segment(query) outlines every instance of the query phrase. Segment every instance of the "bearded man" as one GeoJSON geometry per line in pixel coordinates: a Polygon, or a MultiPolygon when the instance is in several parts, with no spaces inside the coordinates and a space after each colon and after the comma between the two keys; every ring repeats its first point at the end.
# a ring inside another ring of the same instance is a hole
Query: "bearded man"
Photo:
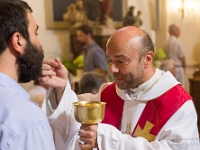
{"type": "Polygon", "coordinates": [[[20,0],[11,1],[7,0],[0,0],[0,94],[1,92],[0,101],[0,150],[34,150],[32,149],[40,150],[55,150],[52,132],[47,119],[43,112],[40,109],[37,104],[30,100],[30,95],[17,83],[25,83],[31,80],[35,80],[39,77],[41,70],[43,60],[44,56],[42,48],[39,41],[37,37],[38,33],[38,26],[35,21],[32,15],[32,10],[30,6],[25,2],[20,0]]]}

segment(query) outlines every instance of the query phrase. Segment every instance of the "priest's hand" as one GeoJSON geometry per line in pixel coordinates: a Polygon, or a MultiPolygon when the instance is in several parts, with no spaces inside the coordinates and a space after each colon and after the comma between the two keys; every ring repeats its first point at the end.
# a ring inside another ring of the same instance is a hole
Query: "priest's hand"
{"type": "Polygon", "coordinates": [[[58,103],[63,93],[68,80],[68,72],[64,65],[61,62],[59,58],[54,59],[56,60],[45,60],[43,63],[41,73],[41,77],[39,79],[40,84],[44,84],[52,87],[56,89],[56,99],[58,103]]]}
{"type": "Polygon", "coordinates": [[[81,141],[85,144],[82,144],[80,141],[79,145],[80,148],[83,149],[98,148],[97,139],[97,129],[98,125],[97,124],[93,125],[88,125],[84,124],[83,126],[83,123],[80,129],[82,129],[79,132],[80,140],[81,141]]]}

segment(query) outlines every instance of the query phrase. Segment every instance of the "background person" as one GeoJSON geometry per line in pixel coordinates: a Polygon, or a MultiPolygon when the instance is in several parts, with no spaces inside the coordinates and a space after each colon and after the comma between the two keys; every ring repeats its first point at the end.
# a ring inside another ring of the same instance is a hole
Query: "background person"
{"type": "Polygon", "coordinates": [[[108,71],[105,70],[100,68],[97,68],[92,71],[102,75],[106,78],[106,82],[109,82],[110,80],[110,78],[112,78],[108,71]],[[110,76],[109,77],[109,75],[110,75],[110,76]]]}
{"type": "Polygon", "coordinates": [[[32,10],[30,6],[25,2],[20,0],[0,0],[0,94],[1,92],[0,101],[0,150],[55,150],[54,142],[50,126],[46,117],[39,107],[35,103],[31,101],[29,94],[17,83],[25,83],[31,80],[36,80],[40,74],[44,55],[43,52],[42,47],[37,37],[38,33],[38,26],[35,21],[32,15],[32,10]]]}
{"type": "Polygon", "coordinates": [[[79,86],[80,84],[80,90],[79,94],[90,93],[94,94],[98,93],[99,90],[102,84],[106,83],[107,81],[106,77],[98,73],[92,72],[87,72],[83,74],[80,81],[79,86]]]}
{"type": "Polygon", "coordinates": [[[175,63],[176,69],[176,79],[181,83],[184,88],[185,86],[185,71],[186,63],[185,56],[182,43],[177,39],[180,36],[181,32],[178,26],[174,24],[173,24],[169,26],[169,31],[170,37],[168,38],[164,44],[163,49],[165,51],[166,55],[166,59],[173,59],[175,63]]]}
{"type": "Polygon", "coordinates": [[[77,41],[81,43],[85,48],[84,55],[84,59],[83,72],[86,72],[91,71],[97,68],[100,68],[108,71],[108,67],[106,55],[103,49],[95,42],[93,38],[92,29],[87,25],[83,25],[77,29],[76,33],[77,37],[77,41]]]}
{"type": "Polygon", "coordinates": [[[166,71],[170,71],[172,74],[172,76],[173,74],[175,78],[176,76],[176,67],[174,61],[171,59],[168,59],[164,60],[161,62],[160,69],[166,71]]]}
{"type": "MultiPolygon", "coordinates": [[[[75,130],[74,127],[80,125],[74,119],[72,107],[72,103],[81,100],[89,100],[106,102],[105,118],[101,123],[93,125],[82,125],[79,132],[80,139],[85,144],[79,144],[81,149],[96,148],[107,150],[115,149],[116,150],[140,150],[144,149],[153,150],[178,150],[182,149],[187,150],[196,150],[200,149],[197,125],[197,114],[191,97],[183,88],[180,84],[170,72],[165,72],[154,67],[152,63],[154,55],[154,46],[149,36],[145,31],[133,26],[129,26],[117,30],[110,38],[107,43],[106,49],[106,53],[109,59],[110,65],[110,72],[113,74],[115,82],[103,84],[98,93],[94,95],[90,94],[77,95],[72,91],[68,82],[66,86],[60,87],[66,83],[67,72],[58,58],[54,61],[49,60],[44,62],[42,70],[42,76],[39,81],[56,88],[50,91],[44,104],[44,108],[48,113],[50,123],[56,128],[56,132],[62,131],[64,127],[69,132],[61,132],[64,137],[71,136],[75,130]],[[55,90],[58,97],[55,100],[55,90]]],[[[69,137],[67,140],[57,136],[56,138],[64,143],[68,143],[69,137]]]]}

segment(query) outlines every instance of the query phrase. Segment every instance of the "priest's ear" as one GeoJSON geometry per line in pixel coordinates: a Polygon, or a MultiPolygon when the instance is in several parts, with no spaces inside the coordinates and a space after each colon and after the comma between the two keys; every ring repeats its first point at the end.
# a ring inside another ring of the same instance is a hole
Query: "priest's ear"
{"type": "Polygon", "coordinates": [[[19,54],[20,56],[22,54],[26,46],[26,41],[22,35],[18,32],[15,32],[11,37],[9,42],[9,46],[13,49],[13,51],[19,54]]]}
{"type": "Polygon", "coordinates": [[[144,64],[145,68],[148,68],[149,65],[152,64],[154,55],[152,51],[148,51],[145,56],[144,60],[144,64]]]}

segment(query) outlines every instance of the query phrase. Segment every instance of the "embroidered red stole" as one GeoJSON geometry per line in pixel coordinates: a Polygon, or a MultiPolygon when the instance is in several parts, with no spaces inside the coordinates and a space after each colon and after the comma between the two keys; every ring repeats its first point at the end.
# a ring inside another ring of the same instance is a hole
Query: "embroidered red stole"
{"type": "MultiPolygon", "coordinates": [[[[132,136],[141,136],[145,138],[149,141],[153,141],[161,129],[170,118],[187,100],[191,100],[192,99],[190,95],[183,89],[181,85],[177,85],[159,97],[153,100],[148,101],[143,111],[133,132],[132,136]]],[[[120,129],[120,125],[122,117],[124,100],[121,99],[116,93],[115,87],[115,83],[113,83],[105,88],[102,92],[101,97],[101,101],[107,102],[106,106],[105,117],[102,123],[104,123],[112,125],[119,129],[120,129]]]]}

